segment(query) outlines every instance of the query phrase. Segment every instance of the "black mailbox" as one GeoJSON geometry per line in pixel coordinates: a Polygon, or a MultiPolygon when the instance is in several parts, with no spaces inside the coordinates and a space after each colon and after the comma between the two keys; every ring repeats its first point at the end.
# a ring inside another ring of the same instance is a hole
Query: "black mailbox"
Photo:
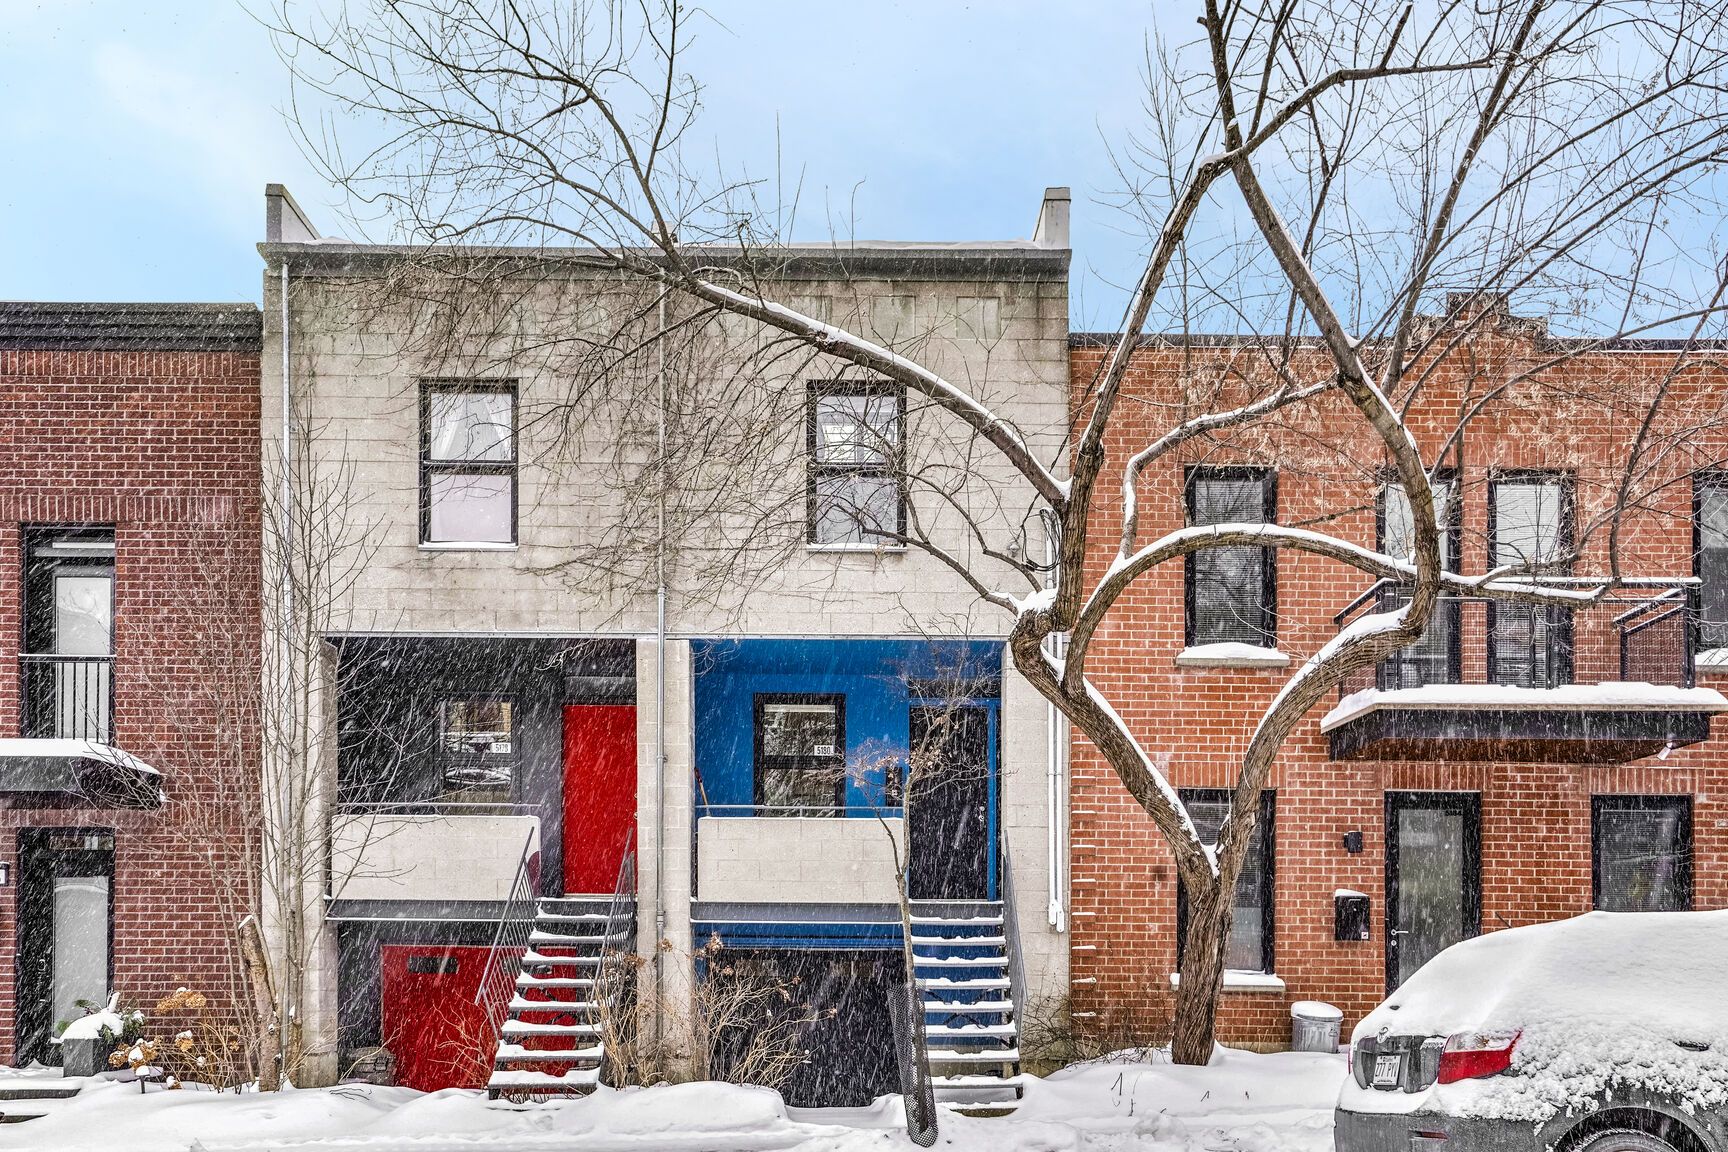
{"type": "Polygon", "coordinates": [[[1370,937],[1370,899],[1368,895],[1353,890],[1339,889],[1334,893],[1335,931],[1335,941],[1367,941],[1370,937]]]}

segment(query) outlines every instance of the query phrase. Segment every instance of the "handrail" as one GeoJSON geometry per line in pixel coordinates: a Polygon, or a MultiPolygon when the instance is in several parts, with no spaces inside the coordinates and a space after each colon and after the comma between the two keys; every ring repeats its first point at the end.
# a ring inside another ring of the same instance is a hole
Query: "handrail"
{"type": "Polygon", "coordinates": [[[999,830],[999,864],[1001,871],[1000,894],[1003,907],[1003,925],[1007,956],[1010,1000],[1014,1004],[1016,1021],[1023,1021],[1028,996],[1021,948],[1010,845],[1005,830],[999,830]]]}
{"type": "Polygon", "coordinates": [[[636,863],[634,839],[635,828],[631,827],[628,833],[603,931],[597,989],[604,1014],[602,1019],[603,1037],[601,1060],[603,1066],[613,1058],[613,1045],[604,1043],[607,1029],[622,1029],[630,1026],[623,1014],[629,968],[624,958],[632,956],[636,949],[636,863]]]}
{"type": "Polygon", "coordinates": [[[539,852],[535,851],[539,828],[533,828],[525,841],[510,892],[500,913],[488,954],[486,971],[476,992],[474,1003],[482,1008],[492,1033],[491,1042],[496,1047],[515,986],[515,977],[534,925],[539,852]]]}
{"type": "MultiPolygon", "coordinates": [[[[1625,589],[1660,588],[1665,590],[1639,603],[1631,612],[1640,610],[1652,602],[1701,585],[1698,577],[1624,577],[1615,582],[1607,578],[1551,576],[1521,577],[1509,576],[1504,579],[1522,580],[1537,588],[1545,586],[1558,588],[1614,584],[1625,589]]],[[[1410,581],[1381,577],[1332,616],[1334,624],[1341,627],[1349,617],[1388,588],[1408,588],[1410,581]]],[[[1499,597],[1453,592],[1441,592],[1436,596],[1439,601],[1466,603],[1508,602],[1499,597]]],[[[1547,606],[1574,611],[1584,609],[1589,605],[1558,603],[1547,606]]]]}

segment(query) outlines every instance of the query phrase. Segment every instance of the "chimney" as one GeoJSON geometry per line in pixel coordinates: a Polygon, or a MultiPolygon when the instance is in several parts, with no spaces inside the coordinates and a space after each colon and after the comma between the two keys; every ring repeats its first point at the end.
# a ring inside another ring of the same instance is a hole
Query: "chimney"
{"type": "Polygon", "coordinates": [[[1043,248],[1064,249],[1070,248],[1070,216],[1071,196],[1069,187],[1046,187],[1039,214],[1032,238],[1033,243],[1043,248]]]}
{"type": "Polygon", "coordinates": [[[266,184],[266,243],[303,243],[319,240],[319,234],[284,185],[275,183],[266,184]]]}

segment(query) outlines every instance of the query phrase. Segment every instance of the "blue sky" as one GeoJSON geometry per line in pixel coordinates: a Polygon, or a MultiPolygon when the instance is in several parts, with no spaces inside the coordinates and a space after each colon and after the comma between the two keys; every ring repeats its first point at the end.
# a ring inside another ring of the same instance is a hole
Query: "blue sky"
{"type": "MultiPolygon", "coordinates": [[[[1155,5],[1117,0],[1054,4],[1046,0],[846,0],[710,0],[717,26],[704,31],[690,65],[706,88],[699,137],[712,138],[717,153],[766,177],[774,170],[777,125],[786,183],[802,178],[799,235],[819,239],[835,229],[874,239],[990,239],[1029,235],[1045,185],[1073,186],[1076,326],[1111,325],[1144,238],[1110,202],[1119,185],[1103,142],[1140,118],[1143,35],[1155,5]]],[[[323,227],[335,231],[334,191],[313,176],[282,119],[288,81],[265,33],[235,0],[0,0],[0,265],[0,299],[256,301],[262,266],[253,245],[261,238],[265,182],[284,181],[323,227]]]]}

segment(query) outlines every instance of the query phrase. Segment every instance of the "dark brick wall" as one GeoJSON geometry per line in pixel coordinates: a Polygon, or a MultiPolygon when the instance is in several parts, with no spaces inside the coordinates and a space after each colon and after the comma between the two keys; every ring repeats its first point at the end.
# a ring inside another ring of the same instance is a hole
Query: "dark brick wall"
{"type": "Polygon", "coordinates": [[[238,995],[234,929],[255,885],[259,739],[255,721],[259,648],[259,359],[255,352],[84,352],[0,350],[0,736],[17,736],[20,722],[18,654],[21,641],[21,526],[40,523],[106,523],[116,527],[114,743],[160,770],[168,801],[156,811],[11,807],[0,811],[0,859],[14,862],[12,886],[0,888],[0,1060],[10,1062],[16,1040],[13,975],[16,952],[17,833],[20,828],[77,825],[110,828],[115,832],[114,984],[127,1000],[147,1006],[182,984],[203,991],[215,1002],[231,1006],[238,995]]]}

